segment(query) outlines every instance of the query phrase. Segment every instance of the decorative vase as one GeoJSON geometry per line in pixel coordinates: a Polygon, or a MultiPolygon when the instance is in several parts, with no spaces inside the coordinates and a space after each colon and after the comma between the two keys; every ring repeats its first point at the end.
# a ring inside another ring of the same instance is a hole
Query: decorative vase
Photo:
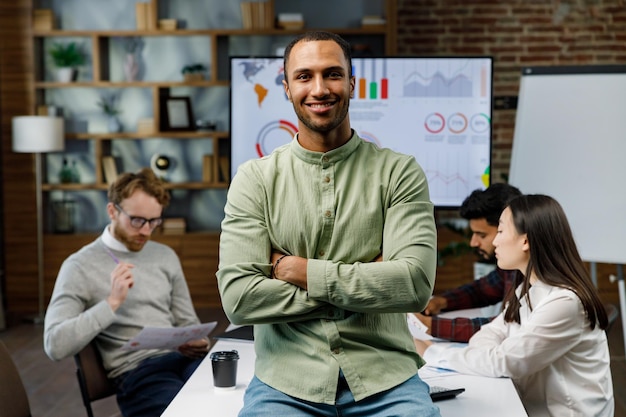
{"type": "Polygon", "coordinates": [[[111,115],[108,119],[108,124],[107,124],[109,132],[111,133],[115,133],[120,132],[122,128],[121,124],[119,120],[115,115],[111,115]]]}
{"type": "Polygon", "coordinates": [[[135,54],[127,53],[125,58],[123,67],[126,81],[135,81],[139,70],[139,66],[135,54]]]}

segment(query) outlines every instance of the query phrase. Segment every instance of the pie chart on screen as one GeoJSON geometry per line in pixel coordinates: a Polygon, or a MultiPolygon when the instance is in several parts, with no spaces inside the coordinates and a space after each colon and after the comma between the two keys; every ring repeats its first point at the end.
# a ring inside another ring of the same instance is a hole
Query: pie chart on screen
{"type": "Polygon", "coordinates": [[[256,151],[259,157],[262,157],[271,153],[275,149],[290,142],[298,131],[297,127],[292,123],[282,119],[267,123],[260,131],[257,137],[257,141],[255,145],[256,151]]]}

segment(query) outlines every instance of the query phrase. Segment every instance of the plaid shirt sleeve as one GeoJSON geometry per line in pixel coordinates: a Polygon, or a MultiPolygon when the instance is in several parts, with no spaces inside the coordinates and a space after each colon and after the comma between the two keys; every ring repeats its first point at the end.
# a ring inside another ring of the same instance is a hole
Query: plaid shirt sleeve
{"type": "MultiPolygon", "coordinates": [[[[509,290],[521,283],[522,275],[519,271],[508,271],[497,268],[484,277],[454,289],[445,292],[441,295],[447,299],[448,307],[445,311],[482,307],[492,305],[502,301],[509,290]]],[[[482,325],[491,321],[494,317],[460,318],[451,319],[432,316],[431,336],[458,342],[467,342],[471,336],[479,330],[482,325]]]]}
{"type": "Polygon", "coordinates": [[[451,319],[434,316],[432,317],[431,336],[456,342],[468,342],[469,338],[480,329],[482,325],[487,323],[493,319],[493,317],[463,318],[462,317],[451,319]]]}

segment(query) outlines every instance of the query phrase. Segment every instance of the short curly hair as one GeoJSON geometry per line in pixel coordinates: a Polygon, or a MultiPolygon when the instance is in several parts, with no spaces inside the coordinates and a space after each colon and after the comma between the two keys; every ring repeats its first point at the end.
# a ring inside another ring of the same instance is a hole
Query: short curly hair
{"type": "Polygon", "coordinates": [[[493,226],[497,226],[502,212],[512,198],[516,197],[522,194],[518,188],[505,183],[496,183],[484,190],[478,189],[473,191],[463,202],[459,211],[460,216],[468,220],[485,218],[488,224],[493,226]]]}
{"type": "Polygon", "coordinates": [[[108,192],[108,201],[115,204],[119,204],[124,200],[130,197],[136,190],[140,190],[155,198],[164,208],[169,205],[170,199],[170,194],[166,189],[162,180],[158,178],[150,168],[144,168],[135,173],[123,173],[110,185],[108,192]]]}

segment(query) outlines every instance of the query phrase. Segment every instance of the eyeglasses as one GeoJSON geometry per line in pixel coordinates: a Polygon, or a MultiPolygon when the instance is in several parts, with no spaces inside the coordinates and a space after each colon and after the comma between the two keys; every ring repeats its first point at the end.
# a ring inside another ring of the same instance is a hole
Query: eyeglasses
{"type": "Polygon", "coordinates": [[[157,227],[162,224],[163,219],[160,217],[149,219],[142,217],[132,216],[127,213],[121,208],[119,204],[113,204],[120,212],[124,214],[130,219],[130,223],[133,228],[140,229],[148,222],[150,228],[153,229],[157,227]]]}

